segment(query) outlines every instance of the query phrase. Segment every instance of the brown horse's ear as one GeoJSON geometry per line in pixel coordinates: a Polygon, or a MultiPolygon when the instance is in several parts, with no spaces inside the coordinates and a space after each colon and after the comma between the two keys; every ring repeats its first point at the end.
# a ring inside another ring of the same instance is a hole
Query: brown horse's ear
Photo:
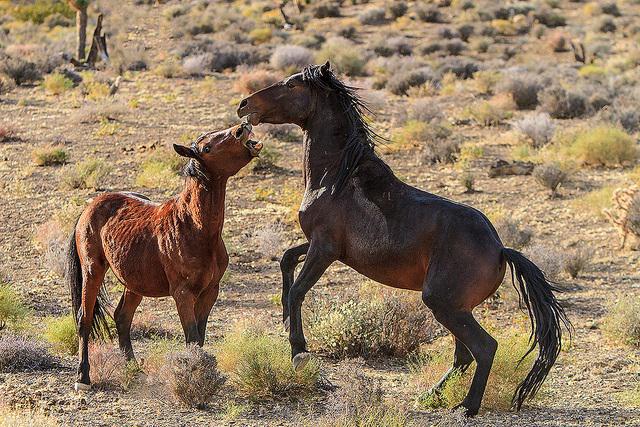
{"type": "Polygon", "coordinates": [[[199,159],[199,157],[197,153],[192,149],[191,148],[176,144],[173,144],[173,147],[176,153],[181,156],[190,158],[199,159]]]}

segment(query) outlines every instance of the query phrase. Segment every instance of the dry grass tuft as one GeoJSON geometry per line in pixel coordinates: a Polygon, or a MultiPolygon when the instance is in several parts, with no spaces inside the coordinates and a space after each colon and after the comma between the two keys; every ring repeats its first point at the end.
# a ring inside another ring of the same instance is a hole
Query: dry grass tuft
{"type": "Polygon", "coordinates": [[[91,372],[92,384],[99,389],[111,390],[115,389],[128,390],[131,386],[139,370],[135,361],[128,362],[118,348],[109,343],[97,343],[90,346],[89,353],[91,372]]]}
{"type": "Polygon", "coordinates": [[[321,363],[316,359],[311,360],[301,372],[295,372],[291,363],[289,343],[279,338],[267,335],[260,331],[237,328],[231,333],[226,335],[222,342],[218,345],[217,358],[221,370],[228,374],[232,383],[240,394],[252,400],[257,401],[267,399],[298,399],[318,392],[321,385],[321,363]]]}
{"type": "Polygon", "coordinates": [[[69,315],[56,318],[51,318],[47,321],[43,336],[52,346],[54,350],[64,354],[75,355],[78,350],[78,338],[76,322],[73,315],[69,314],[69,315]]]}
{"type": "Polygon", "coordinates": [[[567,173],[556,163],[545,163],[535,167],[532,174],[534,178],[538,183],[551,191],[551,197],[556,197],[558,187],[566,181],[568,177],[567,173]]]}
{"type": "MultiPolygon", "coordinates": [[[[505,411],[510,408],[512,397],[519,383],[523,380],[530,369],[535,357],[535,353],[530,354],[519,364],[520,358],[528,351],[528,332],[518,329],[511,328],[498,334],[490,331],[498,339],[499,345],[493,364],[489,379],[490,386],[486,389],[483,401],[483,407],[487,409],[505,411]]],[[[432,394],[426,393],[418,399],[421,406],[429,408],[445,407],[450,408],[462,401],[467,393],[474,371],[475,364],[463,374],[453,375],[445,385],[440,394],[432,394]]],[[[451,356],[454,350],[448,346],[436,349],[425,354],[415,368],[417,372],[419,383],[426,388],[434,385],[440,377],[451,365],[451,356]]]]}
{"type": "Polygon", "coordinates": [[[635,347],[640,347],[640,300],[631,298],[626,298],[620,300],[610,308],[608,315],[604,318],[603,327],[604,331],[613,339],[635,347]]]}
{"type": "Polygon", "coordinates": [[[90,159],[79,163],[72,167],[67,167],[63,169],[61,177],[64,187],[71,189],[92,189],[97,190],[102,189],[106,178],[112,169],[103,161],[99,159],[90,159]]]}
{"type": "Polygon", "coordinates": [[[67,163],[68,159],[68,155],[66,151],[60,147],[53,146],[49,147],[43,147],[35,149],[32,153],[32,158],[35,165],[40,166],[44,166],[63,165],[67,163]]]}
{"type": "Polygon", "coordinates": [[[1,330],[8,326],[14,329],[21,329],[25,320],[29,314],[29,310],[25,305],[21,296],[17,293],[15,289],[9,285],[0,283],[0,330],[1,330]]]}
{"type": "Polygon", "coordinates": [[[190,345],[185,351],[170,353],[166,359],[170,367],[169,386],[176,398],[187,406],[198,408],[203,408],[216,397],[221,387],[227,378],[219,372],[216,358],[205,351],[197,345],[190,345]]]}

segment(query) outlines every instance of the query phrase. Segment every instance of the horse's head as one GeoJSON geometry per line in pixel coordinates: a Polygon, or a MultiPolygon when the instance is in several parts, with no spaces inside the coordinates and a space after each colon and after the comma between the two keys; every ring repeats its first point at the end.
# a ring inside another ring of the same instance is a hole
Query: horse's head
{"type": "Polygon", "coordinates": [[[262,148],[262,143],[250,140],[252,125],[248,123],[244,123],[225,130],[206,133],[200,136],[190,147],[174,144],[174,150],[181,156],[191,159],[186,169],[189,175],[197,176],[201,174],[200,164],[206,171],[207,175],[230,176],[234,175],[243,167],[249,163],[252,158],[257,156],[262,148]]]}
{"type": "Polygon", "coordinates": [[[237,113],[239,117],[248,116],[250,122],[254,125],[261,123],[281,124],[286,123],[291,123],[303,126],[309,116],[313,111],[314,98],[310,81],[312,80],[316,83],[324,77],[328,79],[334,78],[328,62],[320,66],[307,67],[304,71],[291,75],[283,80],[250,95],[241,101],[237,113]]]}

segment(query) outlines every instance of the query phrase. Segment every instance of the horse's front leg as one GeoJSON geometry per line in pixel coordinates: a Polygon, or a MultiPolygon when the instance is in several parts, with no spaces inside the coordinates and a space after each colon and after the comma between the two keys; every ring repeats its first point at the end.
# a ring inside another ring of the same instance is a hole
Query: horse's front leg
{"type": "Polygon", "coordinates": [[[303,261],[302,256],[306,254],[309,248],[309,243],[307,242],[300,245],[290,248],[284,252],[280,262],[283,283],[281,299],[283,314],[282,318],[285,326],[285,330],[289,330],[289,325],[290,321],[289,316],[289,305],[288,303],[289,291],[294,281],[294,275],[296,266],[303,261]]]}
{"type": "Polygon", "coordinates": [[[293,364],[296,371],[302,369],[309,360],[310,354],[306,352],[306,343],[303,331],[301,312],[302,303],[306,294],[319,279],[326,270],[337,258],[334,253],[332,245],[314,240],[310,244],[304,264],[297,278],[289,290],[288,301],[290,324],[289,339],[291,346],[293,364]]]}
{"type": "Polygon", "coordinates": [[[200,343],[200,338],[197,321],[195,314],[195,306],[196,298],[192,291],[188,287],[180,286],[175,291],[173,295],[176,305],[178,313],[184,332],[187,345],[193,343],[200,343]]]}
{"type": "Polygon", "coordinates": [[[219,292],[219,282],[216,281],[215,283],[211,283],[207,289],[202,292],[196,301],[195,308],[195,313],[199,337],[198,345],[202,347],[204,344],[206,332],[207,321],[213,306],[217,299],[219,292]]]}

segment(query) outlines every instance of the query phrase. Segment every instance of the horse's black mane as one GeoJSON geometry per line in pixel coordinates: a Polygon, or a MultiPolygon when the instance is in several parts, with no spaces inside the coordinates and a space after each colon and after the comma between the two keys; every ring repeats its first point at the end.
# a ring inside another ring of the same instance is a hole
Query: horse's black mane
{"type": "MultiPolygon", "coordinates": [[[[189,177],[193,178],[201,182],[206,185],[210,180],[207,172],[203,164],[199,160],[192,158],[186,164],[183,169],[183,175],[189,177]]],[[[199,152],[198,145],[201,141],[210,136],[214,132],[208,132],[202,134],[193,142],[191,147],[195,152],[199,152]]]]}
{"type": "Polygon", "coordinates": [[[303,81],[313,89],[333,92],[337,94],[346,118],[349,124],[349,134],[342,154],[338,175],[332,189],[332,194],[337,196],[365,154],[369,153],[375,156],[375,148],[377,143],[386,140],[372,130],[366,119],[372,112],[364,101],[358,96],[356,87],[349,86],[338,80],[332,72],[320,66],[308,66],[302,71],[303,81]]]}

